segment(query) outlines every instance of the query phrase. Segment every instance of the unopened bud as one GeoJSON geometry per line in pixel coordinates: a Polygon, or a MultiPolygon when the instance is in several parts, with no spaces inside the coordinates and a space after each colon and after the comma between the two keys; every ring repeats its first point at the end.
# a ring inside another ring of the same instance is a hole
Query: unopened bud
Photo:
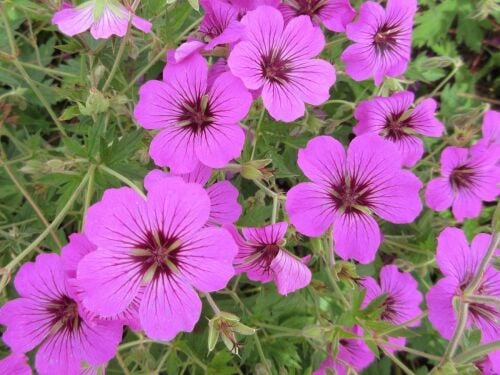
{"type": "Polygon", "coordinates": [[[241,169],[240,173],[243,178],[251,180],[259,180],[266,179],[272,172],[270,169],[264,168],[272,162],[272,159],[263,159],[261,160],[253,160],[246,162],[241,165],[241,169]]]}
{"type": "Polygon", "coordinates": [[[107,111],[109,107],[109,101],[100,91],[95,88],[91,89],[88,97],[84,106],[80,103],[79,106],[80,112],[85,115],[92,116],[107,111]]]}

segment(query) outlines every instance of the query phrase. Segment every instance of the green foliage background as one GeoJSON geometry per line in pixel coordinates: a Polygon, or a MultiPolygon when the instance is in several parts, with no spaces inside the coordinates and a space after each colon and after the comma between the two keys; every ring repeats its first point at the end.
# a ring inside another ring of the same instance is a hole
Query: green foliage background
{"type": "MultiPolygon", "coordinates": [[[[64,37],[50,22],[58,1],[0,0],[0,262],[3,274],[1,303],[16,296],[9,279],[22,263],[35,257],[38,252],[59,252],[70,233],[80,230],[85,209],[99,199],[105,189],[131,183],[141,186],[144,175],[154,167],[147,154],[151,136],[133,121],[132,114],[140,82],[158,77],[163,67],[167,49],[176,47],[202,18],[189,1],[142,0],[138,14],[154,23],[154,33],[145,35],[133,30],[127,38],[95,41],[87,34],[74,38],[64,37]]],[[[311,286],[285,298],[277,294],[273,284],[261,285],[250,282],[244,277],[234,279],[226,290],[213,296],[220,308],[239,316],[244,324],[258,329],[256,335],[240,337],[240,356],[232,355],[220,342],[212,354],[207,351],[207,319],[202,318],[193,334],[182,334],[169,344],[150,342],[140,334],[126,332],[120,351],[120,361],[112,360],[106,373],[150,374],[157,372],[172,374],[310,374],[326,356],[326,345],[348,334],[340,328],[358,323],[373,333],[367,336],[381,336],[393,327],[378,321],[377,305],[369,311],[359,311],[361,295],[353,279],[363,275],[377,275],[382,264],[395,263],[415,276],[424,294],[439,276],[434,259],[437,234],[446,226],[462,226],[469,238],[481,231],[490,232],[495,206],[491,205],[483,210],[481,217],[458,224],[448,212],[438,213],[425,209],[417,221],[410,225],[382,224],[386,237],[376,262],[368,266],[337,263],[337,275],[330,275],[324,267],[326,255],[323,239],[311,240],[289,231],[286,246],[299,255],[314,254],[310,266],[314,272],[311,286]],[[339,276],[338,285],[351,307],[344,306],[332,286],[334,276],[339,276]]],[[[389,79],[378,89],[371,81],[355,82],[345,74],[339,56],[348,43],[343,34],[326,33],[328,44],[322,56],[336,64],[338,80],[331,93],[331,100],[318,110],[309,109],[306,117],[292,124],[277,123],[265,116],[257,137],[255,159],[272,159],[271,173],[262,184],[279,195],[278,219],[286,219],[282,204],[287,190],[304,178],[296,164],[297,150],[316,134],[330,134],[347,144],[352,137],[353,109],[356,103],[373,95],[409,87],[417,92],[417,97],[434,96],[440,103],[439,117],[447,126],[447,135],[441,139],[426,139],[426,157],[413,169],[425,183],[438,172],[439,152],[447,145],[467,146],[479,136],[482,115],[489,106],[498,106],[500,53],[498,49],[500,12],[498,0],[421,0],[413,36],[413,58],[404,80],[389,79]]],[[[408,347],[430,354],[430,359],[415,353],[400,352],[397,357],[415,374],[427,374],[438,364],[447,344],[424,318],[420,327],[410,330],[400,327],[397,332],[408,337],[408,347]]],[[[256,184],[237,175],[232,182],[238,187],[244,212],[237,225],[262,226],[271,219],[272,199],[256,184]]],[[[381,358],[364,373],[371,374],[402,373],[401,367],[379,351],[374,341],[366,341],[381,358]]],[[[469,357],[464,363],[447,364],[433,371],[446,374],[475,372],[469,357]]],[[[257,101],[243,124],[255,130],[262,107],[257,101]]],[[[463,339],[461,351],[474,350],[480,336],[472,330],[463,339]]],[[[240,163],[249,161],[253,145],[248,141],[240,163]]],[[[209,318],[214,315],[207,304],[202,315],[209,318]]],[[[216,172],[213,179],[222,178],[222,172],[216,172]]],[[[357,7],[362,1],[351,1],[357,7]]]]}

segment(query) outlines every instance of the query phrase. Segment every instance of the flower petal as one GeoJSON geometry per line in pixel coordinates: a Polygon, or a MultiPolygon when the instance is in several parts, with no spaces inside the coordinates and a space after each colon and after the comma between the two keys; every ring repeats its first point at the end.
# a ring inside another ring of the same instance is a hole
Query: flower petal
{"type": "Polygon", "coordinates": [[[294,292],[299,289],[306,287],[310,283],[312,275],[308,267],[301,260],[294,257],[284,250],[280,250],[272,262],[270,267],[273,273],[278,292],[279,294],[284,295],[294,292]]]}
{"type": "Polygon", "coordinates": [[[162,272],[158,278],[154,279],[146,288],[140,307],[140,316],[141,324],[147,336],[155,340],[170,341],[180,332],[191,332],[198,321],[201,313],[201,301],[196,292],[190,287],[173,275],[168,276],[162,272]]]}

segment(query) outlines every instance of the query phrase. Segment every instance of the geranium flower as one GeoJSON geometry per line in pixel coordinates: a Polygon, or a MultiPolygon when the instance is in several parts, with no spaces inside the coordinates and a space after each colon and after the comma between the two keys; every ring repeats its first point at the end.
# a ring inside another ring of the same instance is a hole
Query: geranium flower
{"type": "Polygon", "coordinates": [[[305,103],[316,105],[323,104],[329,97],[329,90],[335,81],[335,69],[327,61],[315,58],[324,48],[325,40],[320,28],[314,26],[308,16],[296,17],[285,26],[282,14],[274,7],[262,6],[253,11],[247,13],[241,22],[246,26],[246,33],[244,39],[236,44],[228,59],[228,64],[232,73],[241,78],[248,89],[255,90],[261,89],[264,105],[274,119],[288,122],[296,120],[305,113],[305,103]]]}
{"type": "Polygon", "coordinates": [[[63,6],[61,10],[57,11],[52,18],[52,23],[57,26],[61,32],[69,36],[73,36],[85,32],[90,28],[91,35],[96,39],[106,39],[114,35],[122,37],[126,34],[130,18],[133,26],[146,33],[151,32],[152,25],[149,21],[134,15],[117,0],[89,0],[76,7],[69,5],[63,6]]]}
{"type": "MultiPolygon", "coordinates": [[[[328,370],[333,371],[334,374],[339,375],[345,375],[349,373],[348,369],[353,368],[356,372],[360,372],[371,364],[375,360],[375,356],[362,339],[352,338],[340,338],[338,348],[338,353],[335,358],[333,356],[329,356],[326,360],[322,362],[319,368],[313,372],[313,375],[329,375],[328,370]]],[[[345,329],[358,336],[362,336],[362,329],[358,326],[354,326],[353,329],[345,329]]]]}
{"type": "Polygon", "coordinates": [[[385,11],[381,5],[373,1],[366,1],[361,5],[358,19],[346,27],[346,36],[355,43],[351,45],[343,52],[341,58],[346,64],[346,73],[358,82],[374,76],[375,85],[379,85],[385,76],[395,77],[405,72],[409,63],[411,51],[411,36],[413,25],[413,19],[417,9],[416,0],[388,0],[385,11]]]}
{"type": "Polygon", "coordinates": [[[440,137],[444,131],[444,126],[435,116],[437,102],[432,99],[425,99],[413,108],[414,94],[406,91],[396,93],[389,97],[378,97],[361,102],[357,107],[354,114],[359,123],[352,129],[356,135],[371,133],[378,134],[395,144],[401,155],[403,165],[409,167],[413,166],[421,159],[424,152],[424,144],[415,134],[420,134],[433,137],[440,137]]]}
{"type": "MultiPolygon", "coordinates": [[[[241,214],[242,208],[237,199],[240,192],[228,181],[219,181],[209,186],[205,189],[210,199],[210,213],[208,223],[212,225],[218,225],[231,224],[237,221],[241,214]]],[[[148,173],[144,180],[145,188],[148,190],[158,182],[164,179],[177,176],[182,178],[185,182],[192,183],[196,183],[202,186],[206,185],[212,173],[212,169],[200,164],[198,164],[193,171],[187,174],[182,174],[178,175],[171,173],[166,173],[160,170],[154,170],[148,173]]]]}
{"type": "Polygon", "coordinates": [[[482,129],[482,137],[476,144],[471,147],[471,153],[479,153],[485,151],[493,153],[500,159],[500,112],[492,110],[490,110],[485,113],[483,120],[482,129]]]}
{"type": "MultiPolygon", "coordinates": [[[[74,233],[69,236],[69,242],[61,250],[61,259],[63,269],[68,279],[68,284],[73,290],[73,294],[76,299],[81,302],[83,292],[76,281],[78,264],[87,254],[97,250],[97,246],[90,242],[84,233],[74,233]]],[[[102,317],[97,314],[93,314],[82,306],[81,307],[89,318],[96,319],[120,321],[134,330],[141,330],[139,319],[139,298],[135,298],[127,308],[122,312],[114,316],[102,317]]]]}
{"type": "MultiPolygon", "coordinates": [[[[419,292],[417,281],[412,277],[410,273],[401,273],[395,265],[386,265],[380,271],[380,285],[371,277],[364,277],[361,283],[362,287],[367,291],[361,307],[366,307],[376,298],[385,294],[386,297],[382,304],[382,311],[380,319],[391,323],[395,325],[399,325],[417,317],[421,314],[420,305],[423,299],[423,295],[419,292]]],[[[406,337],[389,338],[389,342],[404,346],[406,342],[406,337]]],[[[419,325],[418,320],[407,326],[413,327],[419,325]]],[[[387,345],[387,350],[394,351],[393,347],[387,345]]]]}
{"type": "Polygon", "coordinates": [[[500,181],[500,168],[496,164],[499,156],[492,152],[479,152],[469,156],[469,150],[465,148],[446,147],[441,154],[441,177],[433,179],[428,183],[425,195],[427,205],[434,210],[439,211],[447,210],[451,205],[453,214],[458,221],[462,221],[466,218],[474,218],[479,216],[482,208],[482,201],[495,201],[500,191],[498,185],[500,181]]]}
{"type": "Polygon", "coordinates": [[[133,114],[140,125],[147,129],[162,129],[155,137],[150,145],[150,154],[157,165],[170,167],[175,173],[189,173],[200,163],[213,168],[223,168],[231,159],[239,157],[242,151],[245,135],[239,123],[247,114],[253,99],[239,79],[228,72],[220,74],[209,86],[208,65],[204,58],[197,53],[180,63],[167,65],[164,71],[163,81],[149,81],[142,86],[139,92],[140,98],[133,114]]]}
{"type": "Polygon", "coordinates": [[[66,374],[79,374],[83,364],[97,365],[104,364],[114,356],[122,335],[122,325],[118,322],[109,321],[89,320],[73,296],[62,266],[61,258],[55,254],[40,254],[34,262],[25,263],[19,270],[14,282],[17,291],[21,297],[6,303],[0,310],[0,323],[8,327],[2,337],[3,341],[15,352],[25,353],[39,346],[35,359],[35,365],[37,372],[43,375],[66,374]]]}
{"type": "Polygon", "coordinates": [[[222,228],[206,226],[209,217],[210,203],[208,195],[200,185],[188,183],[173,177],[162,180],[150,187],[146,200],[131,188],[110,189],[106,191],[101,201],[89,208],[85,222],[84,231],[91,242],[99,248],[85,256],[78,264],[77,279],[78,285],[84,291],[83,302],[88,309],[102,316],[113,316],[124,311],[135,298],[140,300],[139,317],[142,328],[151,339],[171,340],[181,331],[192,331],[201,314],[201,301],[196,291],[211,292],[224,288],[234,273],[232,263],[238,249],[228,231],[222,228]]]}
{"type": "MultiPolygon", "coordinates": [[[[470,247],[464,233],[461,229],[449,227],[442,231],[438,238],[436,261],[441,271],[445,277],[439,280],[429,291],[426,297],[429,313],[429,320],[437,331],[446,339],[451,339],[456,328],[457,320],[453,302],[454,298],[462,298],[462,294],[470,284],[476,273],[478,268],[490,245],[491,235],[481,233],[475,236],[470,247]]],[[[500,339],[500,327],[498,323],[500,316],[500,310],[493,304],[471,302],[469,306],[469,311],[467,323],[468,327],[474,326],[482,332],[481,342],[486,343],[500,339]]],[[[489,265],[475,294],[481,296],[489,296],[500,298],[500,273],[493,266],[489,265]]]]}
{"type": "Polygon", "coordinates": [[[302,15],[306,15],[310,17],[312,21],[318,23],[323,23],[327,29],[337,32],[344,32],[347,24],[350,23],[356,14],[355,10],[351,7],[349,0],[285,0],[285,2],[280,5],[279,8],[287,22],[295,17],[302,15]]]}
{"type": "Polygon", "coordinates": [[[291,222],[301,234],[314,237],[321,235],[333,226],[334,251],[343,259],[351,258],[363,263],[369,263],[373,261],[381,240],[381,232],[372,214],[390,222],[399,224],[413,222],[423,208],[418,194],[423,184],[411,171],[401,169],[401,157],[393,144],[375,135],[368,134],[354,138],[346,152],[342,144],[332,137],[320,136],[309,141],[305,149],[299,150],[298,165],[304,173],[312,182],[299,183],[288,192],[286,206],[291,222]]]}
{"type": "Polygon", "coordinates": [[[16,353],[12,353],[0,361],[0,374],[23,375],[31,375],[32,373],[31,369],[27,362],[28,358],[24,354],[16,353]]]}
{"type": "Polygon", "coordinates": [[[309,256],[302,259],[297,257],[285,249],[285,236],[288,226],[286,222],[282,222],[259,228],[242,228],[243,239],[234,226],[228,227],[239,248],[239,251],[234,261],[236,272],[245,272],[250,280],[266,283],[271,281],[275,282],[278,292],[283,295],[286,295],[307,286],[311,280],[311,272],[305,263],[309,260],[309,256]]]}

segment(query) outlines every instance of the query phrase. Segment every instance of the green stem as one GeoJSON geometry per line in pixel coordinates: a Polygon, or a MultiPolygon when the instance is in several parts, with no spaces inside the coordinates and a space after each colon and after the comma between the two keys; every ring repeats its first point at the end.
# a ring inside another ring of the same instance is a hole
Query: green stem
{"type": "Polygon", "coordinates": [[[437,361],[441,360],[441,357],[424,352],[411,348],[401,345],[396,344],[385,340],[379,340],[381,339],[375,341],[383,345],[392,347],[392,348],[416,355],[420,357],[426,358],[432,360],[437,361]]]}
{"type": "Polygon", "coordinates": [[[85,219],[86,214],[91,203],[92,197],[94,191],[94,187],[95,169],[93,169],[89,171],[89,180],[87,185],[87,189],[85,195],[84,206],[83,211],[82,230],[85,219]]]}
{"type": "Polygon", "coordinates": [[[471,303],[489,304],[494,305],[500,306],[500,298],[495,297],[493,296],[473,295],[469,295],[465,297],[464,296],[465,301],[471,303]]]}
{"type": "Polygon", "coordinates": [[[11,32],[10,25],[6,14],[7,13],[0,9],[0,15],[3,21],[5,30],[9,44],[11,49],[12,57],[12,62],[23,78],[30,87],[42,104],[46,109],[50,116],[62,135],[67,136],[67,134],[62,125],[59,121],[57,116],[54,112],[42,93],[38,89],[22,65],[19,61],[17,57],[18,53],[18,49],[14,38],[11,32]]]}
{"type": "Polygon", "coordinates": [[[466,289],[464,294],[468,295],[472,295],[476,292],[480,285],[483,279],[486,269],[490,262],[496,250],[499,246],[500,242],[500,233],[494,233],[491,240],[489,247],[480,264],[474,278],[466,289]]]}
{"type": "Polygon", "coordinates": [[[257,350],[258,353],[261,361],[265,367],[268,372],[268,374],[271,374],[272,373],[270,367],[269,368],[269,363],[265,356],[260,340],[257,333],[256,333],[252,336],[254,337],[257,350]]]}
{"type": "Polygon", "coordinates": [[[253,160],[255,156],[256,148],[257,144],[260,134],[260,129],[265,113],[265,107],[263,107],[257,124],[255,132],[255,136],[253,142],[252,150],[250,160],[253,160]]]}
{"type": "Polygon", "coordinates": [[[220,312],[221,312],[219,308],[209,293],[203,293],[207,301],[211,307],[213,311],[216,315],[220,314],[220,312]]]}
{"type": "MultiPolygon", "coordinates": [[[[3,157],[0,162],[4,168],[10,178],[21,193],[31,206],[37,215],[45,226],[47,228],[49,227],[49,223],[45,217],[43,213],[37,204],[33,199],[26,189],[20,183],[17,178],[8,165],[4,162],[3,157]]],[[[52,228],[49,233],[60,250],[63,246],[54,230],[52,228]]],[[[1,151],[3,152],[3,148],[1,151]]]]}
{"type": "Polygon", "coordinates": [[[71,208],[76,200],[80,195],[90,176],[89,175],[90,171],[96,167],[91,164],[89,171],[85,176],[54,220],[50,224],[34,241],[3,268],[4,274],[0,282],[0,292],[4,289],[8,282],[10,274],[15,267],[39,245],[53,229],[57,228],[71,208]]]}
{"type": "Polygon", "coordinates": [[[462,64],[461,62],[455,62],[454,67],[450,73],[440,82],[428,96],[430,97],[434,97],[444,86],[458,71],[462,64]]]}
{"type": "Polygon", "coordinates": [[[415,375],[413,371],[410,369],[401,361],[394,355],[387,350],[382,346],[380,346],[381,349],[387,357],[391,359],[405,374],[410,375],[415,375]]]}
{"type": "Polygon", "coordinates": [[[102,88],[102,92],[105,92],[108,88],[112,81],[120,64],[122,58],[125,51],[125,48],[128,41],[128,34],[130,29],[131,19],[132,18],[130,18],[128,27],[126,35],[122,38],[118,52],[116,56],[111,70],[107,79],[104,84],[102,88]]]}
{"type": "Polygon", "coordinates": [[[350,303],[345,297],[337,282],[332,273],[331,260],[334,255],[331,246],[323,252],[326,256],[326,260],[325,264],[326,268],[327,279],[335,294],[340,301],[344,307],[350,309],[351,307],[350,303]]]}
{"type": "Polygon", "coordinates": [[[133,182],[128,178],[108,167],[104,165],[100,165],[99,168],[103,171],[116,178],[127,185],[133,189],[140,195],[144,198],[146,198],[146,197],[143,191],[133,182]]]}
{"type": "Polygon", "coordinates": [[[279,194],[273,191],[267,187],[261,182],[258,180],[251,180],[261,189],[269,196],[273,199],[273,203],[271,221],[272,224],[275,224],[277,220],[278,208],[279,198],[279,194]]]}
{"type": "Polygon", "coordinates": [[[440,363],[442,365],[451,359],[454,355],[458,347],[459,343],[462,338],[467,325],[468,311],[468,303],[460,303],[458,315],[457,324],[452,338],[449,343],[447,347],[440,363]]]}
{"type": "Polygon", "coordinates": [[[454,363],[470,363],[474,361],[482,358],[487,355],[487,354],[500,349],[500,339],[486,344],[476,346],[464,351],[458,355],[454,357],[454,363]]]}

